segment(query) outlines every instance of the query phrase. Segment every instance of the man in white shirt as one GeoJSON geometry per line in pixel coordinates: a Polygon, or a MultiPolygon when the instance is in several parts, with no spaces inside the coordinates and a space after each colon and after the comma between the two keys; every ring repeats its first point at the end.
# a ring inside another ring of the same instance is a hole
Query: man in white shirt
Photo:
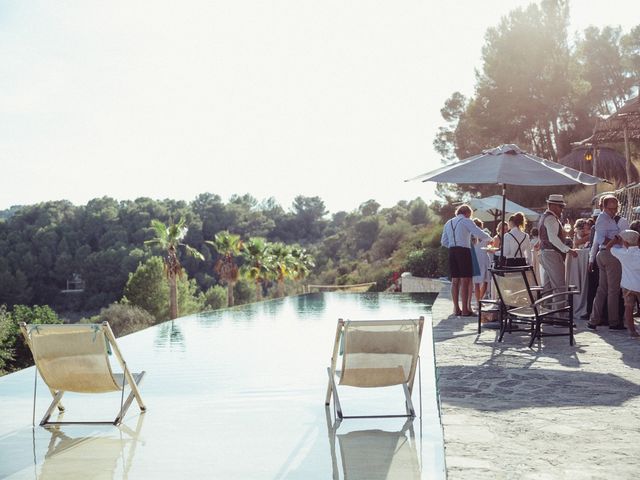
{"type": "Polygon", "coordinates": [[[638,242],[640,238],[640,234],[633,230],[624,230],[613,238],[607,245],[610,253],[620,261],[622,268],[621,284],[625,307],[624,318],[626,326],[629,331],[631,337],[639,337],[640,335],[636,330],[633,315],[633,311],[636,304],[640,299],[640,248],[638,248],[638,242]],[[615,248],[616,244],[622,244],[624,248],[615,248]]]}
{"type": "Polygon", "coordinates": [[[449,249],[449,259],[450,273],[452,285],[451,290],[454,310],[453,315],[472,316],[474,312],[468,311],[470,286],[473,275],[473,269],[471,253],[471,235],[480,239],[491,239],[491,236],[482,230],[471,220],[472,210],[468,205],[463,204],[455,210],[456,216],[448,221],[444,227],[441,239],[441,245],[449,249]],[[463,308],[461,311],[459,304],[459,297],[461,297],[463,308]]]}
{"type": "Polygon", "coordinates": [[[564,260],[566,253],[576,257],[579,253],[566,245],[561,238],[564,231],[560,219],[563,210],[566,205],[562,194],[551,194],[546,201],[548,207],[539,220],[540,256],[540,262],[544,270],[542,280],[543,292],[546,293],[565,286],[565,264],[564,260]]]}

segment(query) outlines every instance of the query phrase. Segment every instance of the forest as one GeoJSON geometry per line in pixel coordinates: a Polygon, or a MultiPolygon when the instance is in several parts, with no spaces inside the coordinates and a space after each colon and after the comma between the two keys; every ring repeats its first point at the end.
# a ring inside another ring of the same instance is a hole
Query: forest
{"type": "MultiPolygon", "coordinates": [[[[192,201],[140,198],[125,201],[103,196],[78,206],[63,200],[13,207],[0,212],[0,373],[22,367],[29,361],[18,338],[18,321],[60,322],[109,320],[121,334],[171,317],[170,300],[174,294],[181,314],[302,292],[303,284],[345,284],[375,282],[375,291],[390,288],[394,275],[405,270],[420,276],[440,277],[447,274],[446,253],[439,245],[443,221],[451,216],[456,204],[468,198],[499,193],[497,185],[438,185],[440,199],[429,204],[418,198],[385,208],[370,198],[353,211],[327,212],[322,198],[299,196],[285,209],[273,199],[258,200],[249,194],[232,196],[227,202],[214,193],[200,193],[192,201]],[[173,295],[167,278],[167,239],[160,238],[173,228],[177,240],[174,245],[177,277],[173,295]]],[[[590,136],[597,118],[610,114],[639,92],[640,80],[640,24],[627,32],[616,26],[598,27],[587,26],[573,38],[568,37],[569,1],[545,0],[512,11],[486,32],[473,96],[453,92],[441,109],[443,124],[432,143],[445,164],[505,143],[513,143],[543,158],[560,161],[572,148],[572,144],[590,136]]],[[[550,191],[544,188],[520,188],[509,193],[509,198],[529,208],[540,208],[550,191]]],[[[607,176],[618,183],[625,176],[614,167],[605,165],[607,176]]],[[[638,144],[631,144],[631,157],[638,162],[638,144]]],[[[570,189],[555,188],[553,193],[569,193],[570,189]]],[[[608,145],[622,153],[623,145],[608,145]]],[[[584,171],[591,173],[591,165],[584,163],[584,171]]]]}

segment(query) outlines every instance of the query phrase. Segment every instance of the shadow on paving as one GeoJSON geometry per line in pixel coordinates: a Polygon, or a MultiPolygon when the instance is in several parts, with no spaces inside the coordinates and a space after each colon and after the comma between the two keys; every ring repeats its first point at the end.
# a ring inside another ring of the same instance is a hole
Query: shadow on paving
{"type": "Polygon", "coordinates": [[[444,366],[438,368],[438,384],[442,401],[448,404],[488,411],[534,407],[585,406],[618,406],[640,394],[637,385],[613,374],[558,370],[525,370],[518,368],[501,368],[482,366],[444,366]]]}

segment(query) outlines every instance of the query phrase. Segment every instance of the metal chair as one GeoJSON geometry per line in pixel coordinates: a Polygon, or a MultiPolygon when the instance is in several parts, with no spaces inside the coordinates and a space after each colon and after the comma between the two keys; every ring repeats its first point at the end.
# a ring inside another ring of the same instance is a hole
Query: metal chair
{"type": "Polygon", "coordinates": [[[573,285],[559,289],[548,295],[541,296],[541,287],[531,284],[535,276],[527,269],[505,269],[490,269],[500,300],[504,306],[504,316],[498,341],[502,341],[505,333],[525,330],[532,336],[528,347],[531,347],[536,339],[540,340],[544,336],[570,336],[570,345],[574,345],[573,295],[579,293],[573,285]],[[543,326],[567,327],[567,332],[557,332],[543,331],[543,326]]]}

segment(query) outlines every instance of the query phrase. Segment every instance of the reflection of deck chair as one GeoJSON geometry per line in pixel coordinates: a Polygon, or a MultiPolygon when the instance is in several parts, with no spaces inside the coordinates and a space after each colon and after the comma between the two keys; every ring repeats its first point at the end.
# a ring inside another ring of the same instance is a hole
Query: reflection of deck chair
{"type": "Polygon", "coordinates": [[[390,431],[379,429],[348,431],[341,433],[337,433],[341,420],[339,419],[332,424],[329,407],[326,408],[327,427],[331,452],[333,479],[340,479],[340,466],[343,473],[342,478],[347,479],[360,479],[374,480],[392,479],[415,480],[422,478],[421,467],[418,454],[419,448],[413,428],[413,418],[407,418],[399,431],[390,431]],[[339,449],[335,449],[338,442],[339,449]]]}
{"type": "Polygon", "coordinates": [[[335,377],[339,378],[339,385],[369,388],[402,385],[406,400],[406,415],[375,415],[380,417],[416,416],[411,399],[416,369],[418,363],[420,342],[424,323],[424,316],[418,319],[404,320],[338,321],[331,364],[328,369],[329,379],[325,404],[329,405],[332,393],[334,397],[334,404],[339,418],[364,418],[362,417],[345,417],[342,412],[335,377]],[[335,370],[340,353],[342,357],[342,367],[340,371],[335,370]]]}
{"type": "MultiPolygon", "coordinates": [[[[146,411],[138,389],[145,373],[131,374],[119,350],[108,321],[101,324],[46,325],[33,325],[19,324],[26,342],[32,352],[37,369],[53,396],[53,400],[40,423],[41,427],[48,424],[95,423],[110,423],[117,425],[121,422],[129,407],[135,397],[142,412],[146,411]],[[88,422],[48,422],[49,418],[56,407],[61,411],[65,411],[60,403],[64,392],[89,393],[103,393],[121,391],[120,411],[114,421],[88,422]],[[123,370],[122,374],[113,374],[108,356],[112,352],[123,370]],[[129,396],[124,400],[124,391],[127,384],[131,387],[129,396]]],[[[34,410],[35,408],[35,389],[34,385],[34,410]]]]}

